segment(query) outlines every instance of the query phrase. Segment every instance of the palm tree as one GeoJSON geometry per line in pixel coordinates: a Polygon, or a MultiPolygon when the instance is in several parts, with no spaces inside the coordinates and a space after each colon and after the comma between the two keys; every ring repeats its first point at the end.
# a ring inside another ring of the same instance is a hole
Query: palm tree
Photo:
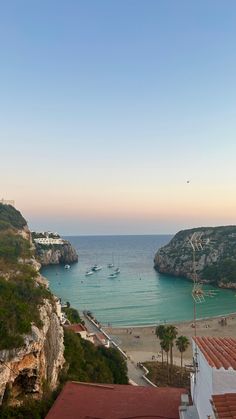
{"type": "Polygon", "coordinates": [[[187,349],[190,343],[189,339],[185,336],[181,336],[183,335],[179,336],[177,340],[176,341],[176,346],[178,349],[181,355],[181,373],[182,371],[183,355],[183,354],[187,349]]]}
{"type": "Polygon", "coordinates": [[[170,362],[171,368],[172,370],[173,362],[173,352],[174,340],[176,339],[178,332],[177,328],[176,327],[172,325],[168,325],[166,328],[166,333],[169,339],[170,343],[170,362]]]}
{"type": "MultiPolygon", "coordinates": [[[[155,333],[157,337],[158,339],[159,337],[160,341],[162,341],[166,333],[166,326],[164,325],[160,325],[156,327],[156,329],[155,333]]],[[[162,348],[161,342],[160,342],[162,358],[162,366],[163,364],[163,352],[164,348],[162,348]]]]}
{"type": "Polygon", "coordinates": [[[166,334],[160,342],[161,349],[166,352],[167,362],[167,380],[169,383],[169,355],[170,345],[170,341],[167,335],[166,334]]]}

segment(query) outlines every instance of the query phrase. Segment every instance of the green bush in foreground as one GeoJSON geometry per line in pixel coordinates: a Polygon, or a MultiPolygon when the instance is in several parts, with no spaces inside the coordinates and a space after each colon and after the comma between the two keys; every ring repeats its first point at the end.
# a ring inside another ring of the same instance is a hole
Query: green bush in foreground
{"type": "Polygon", "coordinates": [[[101,347],[95,347],[92,343],[81,338],[70,330],[65,330],[64,337],[65,350],[64,354],[68,367],[66,376],[66,380],[70,380],[90,382],[103,383],[126,384],[128,383],[127,370],[126,362],[125,361],[117,350],[117,349],[101,347]]]}

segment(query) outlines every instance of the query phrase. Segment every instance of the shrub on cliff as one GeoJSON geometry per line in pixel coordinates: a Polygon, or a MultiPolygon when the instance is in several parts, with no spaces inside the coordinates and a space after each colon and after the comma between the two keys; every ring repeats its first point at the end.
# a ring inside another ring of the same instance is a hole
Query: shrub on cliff
{"type": "Polygon", "coordinates": [[[5,205],[0,203],[0,217],[1,225],[0,229],[3,229],[4,225],[4,221],[6,223],[5,226],[7,229],[10,226],[16,229],[21,229],[27,225],[26,221],[18,210],[16,210],[13,206],[9,205],[5,205]]]}
{"type": "Polygon", "coordinates": [[[13,263],[15,262],[19,259],[17,258],[21,258],[25,259],[30,257],[31,255],[30,245],[29,241],[18,235],[12,234],[14,233],[5,232],[1,232],[0,235],[0,259],[4,259],[5,262],[8,262],[13,263]]]}
{"type": "Polygon", "coordinates": [[[76,309],[72,308],[67,306],[68,307],[63,307],[62,310],[66,315],[67,319],[73,324],[74,323],[80,323],[82,322],[78,312],[76,309]]]}
{"type": "Polygon", "coordinates": [[[42,303],[44,298],[50,298],[51,295],[48,290],[33,281],[31,269],[27,272],[26,268],[23,273],[20,273],[13,278],[10,281],[0,278],[0,350],[20,347],[24,342],[22,334],[30,333],[32,323],[39,327],[41,326],[41,322],[38,307],[42,303]]]}

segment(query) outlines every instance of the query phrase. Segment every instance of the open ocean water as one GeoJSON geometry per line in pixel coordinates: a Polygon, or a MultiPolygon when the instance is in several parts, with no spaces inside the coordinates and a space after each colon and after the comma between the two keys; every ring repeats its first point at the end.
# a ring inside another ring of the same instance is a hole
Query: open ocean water
{"type": "MultiPolygon", "coordinates": [[[[67,270],[62,266],[49,266],[42,269],[42,273],[49,281],[52,292],[64,301],[69,301],[71,305],[79,310],[90,310],[101,324],[116,326],[155,325],[166,321],[171,322],[193,319],[193,303],[191,295],[192,283],[184,278],[178,278],[157,273],[152,266],[155,253],[160,247],[168,243],[172,236],[166,235],[143,235],[141,236],[90,236],[66,237],[78,251],[79,257],[79,263],[71,265],[71,269],[67,270]],[[106,265],[112,262],[112,257],[116,266],[120,265],[121,273],[115,278],[107,278],[112,271],[106,265]],[[103,266],[102,270],[86,277],[85,272],[96,263],[103,266]]],[[[197,305],[197,318],[203,318],[236,312],[236,304],[235,291],[219,289],[213,298],[206,298],[205,302],[197,305]]],[[[205,286],[206,289],[212,289],[212,286],[205,286]]]]}

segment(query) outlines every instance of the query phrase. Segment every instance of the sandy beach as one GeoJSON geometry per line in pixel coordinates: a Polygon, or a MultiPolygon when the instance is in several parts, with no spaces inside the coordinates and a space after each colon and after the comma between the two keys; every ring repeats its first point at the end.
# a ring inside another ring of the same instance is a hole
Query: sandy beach
{"type": "MultiPolygon", "coordinates": [[[[134,362],[141,362],[153,360],[161,360],[160,348],[159,341],[155,334],[155,326],[143,326],[141,327],[125,327],[121,328],[103,327],[103,328],[127,354],[134,362]]],[[[236,313],[223,317],[218,317],[202,320],[198,320],[197,323],[196,332],[197,336],[210,336],[221,337],[228,336],[236,338],[236,313]],[[222,325],[222,320],[222,319],[226,319],[226,324],[222,325]]],[[[194,331],[193,322],[187,321],[189,322],[174,323],[178,330],[178,336],[182,335],[186,336],[191,340],[194,335],[194,331]]],[[[192,357],[192,349],[190,345],[184,356],[184,363],[191,363],[192,357]]],[[[180,355],[177,349],[174,348],[174,362],[178,365],[180,362],[180,355]]]]}

